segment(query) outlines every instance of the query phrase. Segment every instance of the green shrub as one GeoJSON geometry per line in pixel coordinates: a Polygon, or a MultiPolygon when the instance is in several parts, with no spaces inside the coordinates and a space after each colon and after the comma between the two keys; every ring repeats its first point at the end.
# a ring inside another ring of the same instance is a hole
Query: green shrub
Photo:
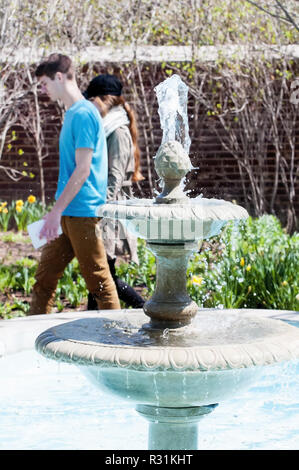
{"type": "Polygon", "coordinates": [[[289,235],[283,230],[278,220],[273,216],[263,216],[256,219],[251,218],[236,225],[232,223],[228,224],[219,237],[206,249],[195,255],[189,264],[188,273],[188,287],[191,297],[203,307],[244,308],[257,308],[299,310],[299,234],[289,235]]]}
{"type": "Polygon", "coordinates": [[[21,317],[26,316],[26,313],[29,309],[29,304],[17,299],[14,299],[10,302],[0,303],[0,317],[4,319],[8,319],[17,317],[21,317]]]}
{"type": "Polygon", "coordinates": [[[4,265],[0,266],[0,292],[20,291],[27,295],[29,295],[35,280],[34,278],[37,264],[37,262],[28,258],[23,258],[16,261],[15,264],[8,265],[4,265]]]}
{"type": "Polygon", "coordinates": [[[151,251],[146,247],[146,242],[142,239],[138,239],[138,243],[137,248],[138,252],[139,264],[133,263],[134,262],[127,263],[123,262],[118,266],[116,268],[116,272],[119,277],[130,286],[143,286],[147,288],[147,296],[151,296],[154,292],[156,275],[156,264],[155,257],[151,251]]]}
{"type": "Polygon", "coordinates": [[[58,282],[58,285],[56,291],[56,301],[58,304],[59,311],[62,307],[60,299],[66,299],[70,305],[75,308],[77,307],[85,300],[87,301],[88,292],[85,281],[80,272],[79,265],[77,259],[73,259],[68,265],[65,270],[62,277],[58,282]]]}

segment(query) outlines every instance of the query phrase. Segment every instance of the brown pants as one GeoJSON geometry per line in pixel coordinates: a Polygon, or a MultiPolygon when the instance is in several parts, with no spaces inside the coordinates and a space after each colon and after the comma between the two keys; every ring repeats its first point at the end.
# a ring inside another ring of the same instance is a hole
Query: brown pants
{"type": "Polygon", "coordinates": [[[75,257],[78,259],[81,272],[85,280],[88,290],[95,296],[99,309],[119,309],[120,305],[115,284],[112,278],[107,261],[106,252],[98,229],[95,228],[100,218],[86,217],[75,217],[63,216],[61,220],[62,233],[58,238],[44,246],[36,274],[36,282],[33,289],[29,315],[50,313],[55,297],[55,293],[58,281],[62,277],[64,270],[70,261],[75,257]]]}

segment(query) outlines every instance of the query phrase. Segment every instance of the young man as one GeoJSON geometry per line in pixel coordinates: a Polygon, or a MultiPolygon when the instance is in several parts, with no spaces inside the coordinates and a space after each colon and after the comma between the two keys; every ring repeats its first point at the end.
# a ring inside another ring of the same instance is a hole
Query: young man
{"type": "Polygon", "coordinates": [[[45,221],[39,237],[45,237],[48,243],[44,246],[36,275],[36,281],[33,290],[29,314],[45,314],[51,311],[58,281],[67,265],[74,257],[78,259],[81,271],[88,289],[97,298],[98,309],[119,309],[120,305],[115,285],[109,270],[105,249],[96,227],[99,220],[96,212],[99,205],[105,203],[107,184],[107,153],[105,136],[100,115],[93,104],[85,99],[78,88],[72,63],[70,58],[61,54],[53,54],[38,66],[35,73],[42,88],[52,101],[60,100],[64,103],[66,110],[59,140],[59,178],[55,197],[56,201],[52,209],[44,218],[45,221]],[[58,230],[61,223],[62,234],[58,237],[58,230]]]}

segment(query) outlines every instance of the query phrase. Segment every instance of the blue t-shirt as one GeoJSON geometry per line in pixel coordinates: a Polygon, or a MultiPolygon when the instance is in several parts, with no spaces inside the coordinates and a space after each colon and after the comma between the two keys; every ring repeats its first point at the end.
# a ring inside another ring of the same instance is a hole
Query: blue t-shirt
{"type": "Polygon", "coordinates": [[[63,212],[63,215],[82,217],[96,217],[98,206],[104,204],[106,200],[108,167],[106,140],[100,114],[94,105],[87,100],[83,99],[74,103],[65,113],[64,120],[59,139],[59,175],[57,189],[55,196],[56,200],[60,196],[69,180],[76,166],[75,155],[76,149],[81,148],[88,148],[93,149],[93,155],[91,165],[90,174],[77,194],[63,212]]]}

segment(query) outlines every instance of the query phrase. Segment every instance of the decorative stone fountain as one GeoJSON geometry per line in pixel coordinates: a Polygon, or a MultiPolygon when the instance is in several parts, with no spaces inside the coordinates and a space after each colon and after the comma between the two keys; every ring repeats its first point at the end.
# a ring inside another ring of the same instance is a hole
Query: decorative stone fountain
{"type": "Polygon", "coordinates": [[[262,367],[278,362],[299,358],[299,330],[281,321],[258,317],[258,311],[236,310],[200,309],[190,298],[186,289],[186,269],[190,254],[198,249],[198,241],[217,235],[228,221],[249,217],[245,209],[227,201],[201,198],[189,199],[182,190],[182,179],[192,167],[188,155],[190,142],[189,138],[186,106],[188,89],[177,75],[162,83],[156,88],[163,136],[162,144],[155,158],[156,171],[163,184],[163,190],[154,200],[142,199],[114,202],[101,206],[99,215],[122,222],[139,237],[147,238],[148,247],[156,254],[157,270],[155,292],[142,309],[86,313],[86,318],[66,323],[46,330],[36,339],[36,348],[42,354],[55,360],[75,363],[91,381],[117,395],[136,404],[137,411],[149,421],[149,449],[197,449],[198,421],[206,414],[212,411],[217,404],[257,379],[262,367]]]}

